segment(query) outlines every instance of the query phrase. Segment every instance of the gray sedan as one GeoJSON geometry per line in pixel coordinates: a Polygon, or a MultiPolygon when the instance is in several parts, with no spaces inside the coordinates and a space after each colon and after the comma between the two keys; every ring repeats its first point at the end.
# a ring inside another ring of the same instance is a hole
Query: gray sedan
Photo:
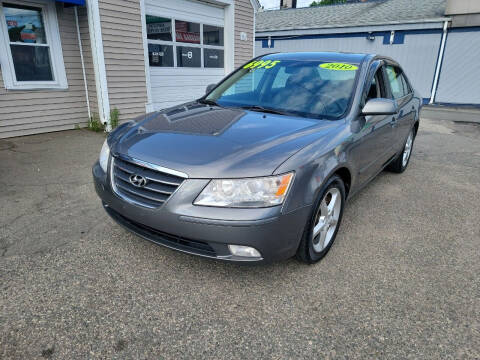
{"type": "Polygon", "coordinates": [[[399,173],[407,168],[419,123],[420,97],[399,65],[391,59],[369,54],[319,53],[279,53],[259,57],[242,66],[218,84],[208,87],[206,95],[196,101],[148,114],[120,126],[109,135],[102,148],[99,161],[92,167],[96,189],[108,214],[121,225],[144,238],[167,247],[188,253],[222,260],[252,262],[280,260],[294,256],[307,263],[317,262],[325,256],[333,244],[340,225],[346,201],[384,169],[399,173]]]}

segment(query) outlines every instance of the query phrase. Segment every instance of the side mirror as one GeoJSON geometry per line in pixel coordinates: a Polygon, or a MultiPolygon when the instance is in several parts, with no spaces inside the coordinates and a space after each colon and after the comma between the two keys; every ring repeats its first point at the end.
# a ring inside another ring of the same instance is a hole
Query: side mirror
{"type": "Polygon", "coordinates": [[[362,110],[362,115],[392,115],[398,113],[398,106],[395,100],[388,99],[384,98],[375,98],[369,100],[365,105],[362,110]]]}
{"type": "Polygon", "coordinates": [[[213,88],[215,88],[217,84],[209,84],[206,88],[206,89],[205,93],[207,94],[213,90],[213,88]]]}

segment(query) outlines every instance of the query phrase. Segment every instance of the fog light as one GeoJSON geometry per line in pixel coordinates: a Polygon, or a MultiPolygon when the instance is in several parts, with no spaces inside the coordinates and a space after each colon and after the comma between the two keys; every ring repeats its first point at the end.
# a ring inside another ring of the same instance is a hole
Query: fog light
{"type": "Polygon", "coordinates": [[[232,255],[236,256],[247,257],[255,257],[260,258],[261,256],[259,252],[254,248],[248,246],[232,245],[228,245],[228,247],[232,255]]]}

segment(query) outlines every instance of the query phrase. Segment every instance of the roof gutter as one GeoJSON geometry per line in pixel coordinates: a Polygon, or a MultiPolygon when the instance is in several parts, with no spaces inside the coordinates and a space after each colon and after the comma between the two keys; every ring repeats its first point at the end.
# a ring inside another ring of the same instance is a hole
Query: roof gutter
{"type": "Polygon", "coordinates": [[[280,32],[290,32],[297,31],[295,32],[315,33],[335,31],[342,32],[357,32],[357,29],[369,29],[372,27],[380,27],[391,28],[395,25],[395,30],[403,30],[404,27],[408,29],[412,28],[412,26],[421,26],[421,28],[439,28],[444,21],[449,21],[452,19],[447,17],[443,17],[441,18],[418,19],[410,20],[392,21],[387,23],[367,24],[340,24],[326,25],[317,27],[313,26],[300,26],[272,29],[256,29],[256,34],[261,36],[276,35],[280,32]]]}

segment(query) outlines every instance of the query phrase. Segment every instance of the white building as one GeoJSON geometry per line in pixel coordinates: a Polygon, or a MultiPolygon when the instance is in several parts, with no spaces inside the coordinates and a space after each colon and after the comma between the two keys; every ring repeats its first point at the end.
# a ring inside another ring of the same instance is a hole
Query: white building
{"type": "Polygon", "coordinates": [[[480,105],[480,14],[480,0],[368,0],[363,2],[358,2],[309,8],[289,9],[259,12],[256,19],[256,55],[274,52],[299,51],[334,51],[375,53],[392,57],[400,63],[424,98],[424,102],[480,105]]]}

